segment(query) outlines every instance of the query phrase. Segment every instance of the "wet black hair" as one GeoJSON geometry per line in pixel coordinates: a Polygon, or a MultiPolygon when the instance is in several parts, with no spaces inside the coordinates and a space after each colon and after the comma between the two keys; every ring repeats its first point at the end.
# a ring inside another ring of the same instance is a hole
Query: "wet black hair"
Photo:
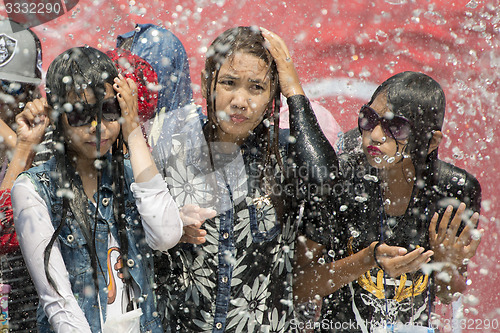
{"type": "Polygon", "coordinates": [[[100,51],[91,47],[85,47],[76,47],[67,50],[54,59],[48,69],[46,77],[46,90],[48,103],[55,112],[52,116],[58,116],[63,110],[63,106],[66,102],[69,94],[74,93],[78,96],[82,96],[85,89],[91,89],[98,100],[106,94],[105,83],[113,85],[114,78],[118,76],[118,72],[114,64],[107,55],[100,51]]]}
{"type": "MultiPolygon", "coordinates": [[[[392,76],[381,84],[374,93],[369,104],[372,104],[376,97],[384,94],[389,110],[396,115],[403,116],[411,122],[411,131],[407,143],[402,148],[403,158],[410,157],[415,170],[415,180],[410,202],[407,210],[408,214],[415,216],[415,225],[407,227],[410,234],[404,236],[410,238],[410,244],[420,244],[424,247],[428,247],[428,233],[415,233],[415,230],[427,230],[427,214],[429,207],[429,196],[432,196],[439,181],[438,176],[438,148],[428,154],[429,148],[434,131],[441,131],[444,120],[445,108],[445,95],[439,83],[427,75],[419,72],[405,71],[392,76]]],[[[400,141],[396,143],[401,146],[400,141]]]]}
{"type": "MultiPolygon", "coordinates": [[[[118,76],[118,72],[112,60],[104,53],[94,48],[88,46],[71,48],[56,57],[49,67],[46,78],[47,94],[47,100],[52,109],[50,116],[54,125],[53,139],[56,147],[54,151],[58,172],[58,186],[62,190],[62,210],[60,217],[60,223],[53,235],[45,250],[44,257],[45,272],[49,282],[57,292],[57,289],[48,271],[48,263],[52,246],[60,233],[68,215],[68,210],[72,213],[85,238],[91,262],[96,290],[98,290],[97,273],[104,274],[96,253],[95,240],[96,223],[98,218],[97,209],[93,220],[87,211],[88,201],[79,177],[74,178],[75,172],[74,161],[70,160],[67,154],[68,148],[63,129],[63,112],[85,112],[85,109],[70,108],[67,110],[66,104],[70,94],[75,94],[82,99],[85,99],[85,90],[90,89],[98,101],[104,98],[106,94],[106,84],[114,85],[114,78],[118,76]]],[[[111,150],[111,164],[107,163],[107,157],[103,157],[103,168],[110,168],[113,178],[113,205],[114,217],[118,227],[122,252],[122,257],[125,263],[128,252],[128,243],[125,232],[124,209],[124,189],[123,140],[121,131],[111,150]]],[[[96,134],[98,142],[100,139],[101,109],[97,114],[96,134]]],[[[99,189],[102,169],[98,168],[97,181],[98,186],[97,197],[99,203],[99,189]]],[[[129,276],[126,267],[125,278],[127,283],[129,276]]]]}
{"type": "MultiPolygon", "coordinates": [[[[275,164],[272,160],[273,156],[283,171],[283,165],[279,150],[279,116],[281,92],[279,88],[279,78],[276,64],[273,57],[265,46],[266,42],[259,28],[255,26],[240,26],[226,30],[215,39],[207,50],[206,56],[204,77],[206,84],[204,95],[206,97],[208,122],[205,128],[208,143],[214,142],[216,129],[218,125],[216,113],[216,90],[219,72],[225,61],[231,61],[235,53],[240,52],[252,55],[263,60],[268,67],[268,73],[270,80],[271,97],[266,112],[262,121],[253,131],[258,149],[264,152],[263,157],[260,161],[263,170],[260,187],[264,189],[275,182],[271,174],[275,164]]],[[[273,199],[276,208],[280,209],[282,205],[278,200],[273,199]]]]}
{"type": "Polygon", "coordinates": [[[446,100],[444,92],[439,83],[429,76],[419,72],[407,71],[396,74],[385,81],[376,89],[369,103],[371,105],[378,96],[382,94],[386,95],[388,108],[396,115],[402,116],[408,119],[412,125],[407,147],[405,147],[404,153],[409,154],[415,167],[416,175],[416,183],[419,188],[423,187],[429,175],[438,156],[438,149],[435,149],[432,153],[428,154],[429,147],[434,131],[441,131],[444,120],[446,100]]]}

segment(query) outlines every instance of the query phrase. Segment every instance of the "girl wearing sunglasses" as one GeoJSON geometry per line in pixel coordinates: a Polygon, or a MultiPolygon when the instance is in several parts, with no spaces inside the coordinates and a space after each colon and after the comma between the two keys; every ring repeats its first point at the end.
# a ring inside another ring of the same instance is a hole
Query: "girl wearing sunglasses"
{"type": "MultiPolygon", "coordinates": [[[[137,87],[133,80],[120,77],[111,60],[103,53],[90,47],[68,49],[53,61],[46,76],[47,86],[48,113],[54,126],[55,149],[53,158],[40,166],[30,169],[19,177],[12,190],[12,200],[19,243],[40,298],[38,328],[40,332],[101,332],[108,319],[115,319],[132,310],[140,315],[140,332],[164,332],[156,311],[152,286],[153,274],[153,250],[167,250],[180,240],[183,225],[178,210],[154,164],[141,131],[138,115],[137,87]],[[124,144],[128,147],[129,159],[125,159],[123,153],[124,144]]],[[[29,107],[38,108],[42,103],[30,103],[29,107]]]]}
{"type": "MultiPolygon", "coordinates": [[[[412,324],[429,327],[433,302],[436,295],[448,303],[455,292],[465,290],[466,263],[475,253],[481,233],[474,229],[478,221],[481,198],[481,190],[478,181],[466,171],[438,159],[438,148],[443,136],[441,132],[445,109],[445,95],[439,84],[427,75],[415,72],[404,72],[393,76],[379,86],[369,103],[360,109],[358,123],[363,149],[361,153],[346,153],[339,156],[339,165],[344,186],[335,190],[332,197],[336,212],[333,234],[327,258],[335,262],[316,267],[318,279],[311,279],[309,274],[298,277],[301,294],[297,293],[299,299],[310,300],[328,290],[332,293],[323,299],[321,319],[329,323],[324,331],[333,331],[340,326],[343,332],[389,331],[393,324],[412,324]],[[437,265],[427,265],[432,259],[437,265]]],[[[320,254],[323,248],[308,241],[307,250],[320,254]]],[[[418,327],[409,325],[409,331],[418,333],[418,327]]]]}

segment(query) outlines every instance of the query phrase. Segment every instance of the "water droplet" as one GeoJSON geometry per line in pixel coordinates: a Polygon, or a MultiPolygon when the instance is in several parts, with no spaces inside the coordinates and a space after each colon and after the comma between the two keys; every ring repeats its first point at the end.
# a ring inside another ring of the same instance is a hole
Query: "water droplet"
{"type": "Polygon", "coordinates": [[[339,209],[341,210],[339,211],[343,211],[342,212],[347,210],[348,206],[347,208],[347,205],[341,205],[339,209]]]}
{"type": "Polygon", "coordinates": [[[216,114],[218,119],[222,121],[228,121],[230,120],[229,115],[228,115],[223,111],[217,111],[216,114]]]}
{"type": "Polygon", "coordinates": [[[318,259],[318,263],[321,265],[324,265],[326,263],[325,259],[321,257],[321,258],[318,259]]]}
{"type": "Polygon", "coordinates": [[[369,181],[378,182],[378,177],[374,175],[366,174],[363,177],[364,179],[369,181]]]}
{"type": "Polygon", "coordinates": [[[443,25],[447,23],[446,19],[440,14],[436,12],[431,11],[427,11],[429,12],[424,13],[424,18],[425,18],[433,23],[437,25],[443,25]]]}
{"type": "Polygon", "coordinates": [[[385,0],[386,3],[393,5],[401,5],[407,3],[407,0],[385,0]]]}
{"type": "Polygon", "coordinates": [[[379,44],[382,44],[387,42],[389,38],[388,39],[388,34],[386,32],[379,30],[376,33],[376,39],[379,44]]]}
{"type": "Polygon", "coordinates": [[[94,161],[94,167],[97,169],[101,169],[103,165],[103,161],[99,159],[98,159],[94,161]]]}
{"type": "Polygon", "coordinates": [[[355,199],[355,201],[360,202],[366,202],[367,200],[367,198],[365,197],[360,196],[356,196],[355,199]]]}
{"type": "Polygon", "coordinates": [[[471,0],[467,5],[466,3],[466,7],[470,8],[474,8],[473,9],[477,7],[478,6],[478,2],[474,0],[471,0]]]}
{"type": "Polygon", "coordinates": [[[455,147],[452,148],[453,157],[458,160],[462,160],[464,157],[464,152],[459,149],[461,148],[455,147]]]}
{"type": "Polygon", "coordinates": [[[491,209],[491,204],[492,204],[491,200],[482,200],[481,205],[481,207],[484,211],[489,212],[491,209]]]}
{"type": "Polygon", "coordinates": [[[328,256],[331,256],[329,257],[334,258],[335,254],[336,253],[332,250],[329,250],[328,252],[328,256]]]}
{"type": "Polygon", "coordinates": [[[64,105],[63,103],[63,108],[65,112],[71,112],[73,109],[73,105],[70,103],[65,103],[64,105]]]}
{"type": "Polygon", "coordinates": [[[464,303],[469,304],[474,306],[479,304],[479,300],[478,297],[472,295],[468,295],[464,297],[464,303]]]}
{"type": "Polygon", "coordinates": [[[471,232],[471,238],[474,240],[479,240],[481,237],[481,232],[479,230],[475,229],[471,232]]]}

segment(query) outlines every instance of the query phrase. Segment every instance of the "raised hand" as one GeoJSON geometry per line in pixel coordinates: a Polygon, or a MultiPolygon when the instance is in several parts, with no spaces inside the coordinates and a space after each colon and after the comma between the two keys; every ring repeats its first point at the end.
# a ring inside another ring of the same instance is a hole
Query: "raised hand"
{"type": "Polygon", "coordinates": [[[452,219],[450,220],[453,210],[453,206],[448,206],[443,215],[439,224],[437,232],[436,231],[437,222],[439,218],[439,214],[435,213],[432,218],[429,227],[429,240],[431,248],[435,253],[434,258],[436,262],[442,262],[457,268],[465,265],[468,260],[474,256],[479,245],[484,230],[477,231],[476,227],[478,222],[479,217],[479,213],[474,213],[467,222],[466,226],[458,236],[457,233],[463,219],[465,219],[464,213],[466,208],[465,204],[461,203],[452,219]]]}
{"type": "Polygon", "coordinates": [[[18,126],[16,133],[17,135],[17,144],[20,145],[24,144],[30,146],[26,148],[32,149],[32,145],[36,145],[41,142],[45,133],[45,130],[49,123],[48,113],[49,107],[45,98],[41,98],[27,103],[23,111],[16,116],[16,122],[18,126]]]}
{"type": "Polygon", "coordinates": [[[205,237],[207,233],[205,230],[201,229],[201,227],[205,220],[215,217],[217,213],[214,209],[202,208],[196,205],[189,204],[184,206],[180,210],[180,216],[183,222],[184,226],[184,232],[180,242],[195,244],[201,244],[206,241],[205,237]]]}
{"type": "Polygon", "coordinates": [[[384,272],[391,277],[397,277],[405,273],[414,272],[421,268],[423,264],[428,263],[431,257],[434,253],[431,249],[426,252],[424,248],[420,247],[408,253],[405,248],[394,246],[390,246],[386,244],[381,244],[374,253],[374,259],[376,258],[384,272]]]}
{"type": "Polygon", "coordinates": [[[138,91],[136,83],[131,78],[125,78],[120,74],[114,81],[113,87],[117,94],[117,99],[121,109],[121,115],[123,119],[122,126],[122,131],[125,142],[128,142],[129,135],[137,128],[140,127],[138,112],[138,91]]]}
{"type": "Polygon", "coordinates": [[[268,43],[266,46],[276,62],[278,72],[281,91],[283,95],[287,98],[294,95],[305,95],[303,90],[289,51],[284,41],[276,34],[267,30],[267,29],[261,27],[260,29],[264,38],[268,43]]]}
{"type": "Polygon", "coordinates": [[[31,166],[34,155],[34,146],[41,142],[45,134],[45,130],[49,123],[48,110],[49,108],[46,100],[42,98],[27,103],[23,111],[16,116],[16,121],[18,126],[17,131],[17,140],[13,157],[5,176],[0,186],[0,190],[10,189],[19,174],[31,166]]]}

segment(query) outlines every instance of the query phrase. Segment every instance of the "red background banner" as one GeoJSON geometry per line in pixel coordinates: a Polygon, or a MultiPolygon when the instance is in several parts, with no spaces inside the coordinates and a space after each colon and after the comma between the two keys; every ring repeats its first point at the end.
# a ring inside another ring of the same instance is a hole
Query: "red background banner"
{"type": "MultiPolygon", "coordinates": [[[[498,238],[500,230],[500,194],[497,177],[500,163],[499,133],[500,99],[500,8],[498,0],[430,0],[424,1],[402,0],[369,1],[357,0],[302,1],[246,0],[186,0],[170,1],[80,0],[77,6],[63,16],[33,29],[41,37],[45,70],[55,56],[70,47],[86,44],[105,50],[114,47],[117,35],[132,30],[135,23],[149,23],[160,24],[172,30],[184,44],[190,59],[191,74],[196,102],[202,103],[200,92],[200,72],[204,62],[204,54],[210,42],[220,33],[230,27],[240,25],[253,25],[262,26],[281,35],[290,49],[308,96],[319,102],[332,113],[344,130],[355,127],[357,111],[369,98],[376,87],[391,75],[404,70],[421,71],[435,78],[444,88],[447,98],[447,106],[444,131],[446,137],[440,148],[441,159],[466,169],[479,179],[483,192],[482,214],[480,223],[485,233],[477,254],[469,266],[470,284],[464,298],[464,320],[457,325],[463,328],[462,332],[500,332],[500,271],[498,238]]],[[[450,307],[441,306],[439,310],[447,320],[450,307]]],[[[3,7],[0,15],[7,16],[3,7]]]]}

